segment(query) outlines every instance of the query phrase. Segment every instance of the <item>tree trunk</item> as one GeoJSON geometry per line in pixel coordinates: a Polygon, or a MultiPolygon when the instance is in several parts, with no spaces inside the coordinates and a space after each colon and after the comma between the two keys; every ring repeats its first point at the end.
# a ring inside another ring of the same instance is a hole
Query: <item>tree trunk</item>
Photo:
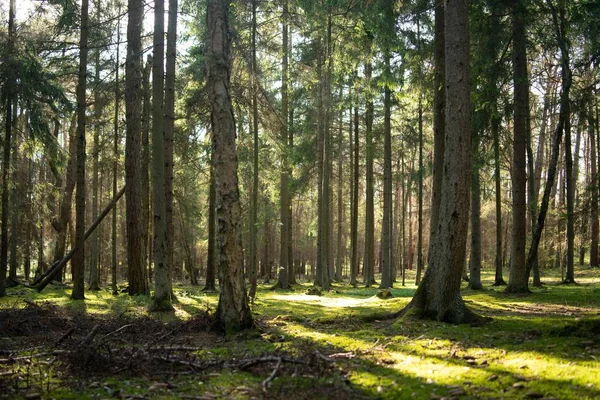
{"type": "Polygon", "coordinates": [[[84,275],[85,267],[85,197],[86,193],[85,182],[86,140],[85,136],[86,112],[86,83],[88,51],[88,14],[89,0],[82,0],[81,11],[79,69],[78,83],[76,92],[77,102],[77,145],[76,178],[76,218],[75,241],[78,250],[73,257],[71,262],[73,279],[73,288],[71,298],[74,300],[84,299],[85,283],[84,275]]]}
{"type": "MultiPolygon", "coordinates": [[[[343,108],[340,108],[339,127],[337,147],[338,152],[337,169],[337,218],[336,258],[336,263],[334,280],[338,282],[342,282],[343,254],[342,256],[343,242],[342,244],[343,236],[343,220],[344,214],[342,196],[343,181],[342,177],[343,152],[343,117],[344,113],[343,108]]],[[[343,99],[343,85],[340,91],[340,99],[343,99]]]]}
{"type": "Polygon", "coordinates": [[[599,229],[598,210],[598,187],[597,160],[597,148],[596,137],[594,129],[593,110],[592,103],[590,100],[588,115],[588,133],[590,141],[590,165],[591,175],[590,179],[591,195],[591,223],[590,258],[590,265],[594,267],[599,267],[598,250],[599,229]]]}
{"type": "Polygon", "coordinates": [[[434,243],[431,247],[430,264],[411,302],[402,312],[406,313],[410,309],[420,317],[455,323],[471,322],[476,316],[465,306],[460,293],[461,274],[465,261],[465,251],[468,223],[469,197],[471,162],[470,103],[468,17],[468,0],[457,0],[447,3],[444,12],[445,17],[446,75],[446,119],[445,126],[446,138],[439,214],[434,243]]]}
{"type": "Polygon", "coordinates": [[[164,125],[164,10],[164,0],[155,0],[153,67],[152,71],[153,79],[153,104],[152,153],[152,188],[154,231],[154,271],[155,289],[152,310],[172,310],[171,287],[169,281],[170,277],[166,244],[166,210],[164,137],[163,133],[164,125]]]}
{"type": "Polygon", "coordinates": [[[238,166],[235,145],[235,125],[229,87],[229,62],[230,42],[228,26],[228,17],[229,1],[207,0],[207,65],[208,69],[207,84],[208,97],[211,107],[211,119],[213,135],[217,217],[218,222],[217,245],[221,291],[216,314],[215,327],[229,333],[252,327],[253,321],[248,304],[241,261],[241,236],[240,232],[241,214],[237,173],[238,166]]]}
{"type": "MultiPolygon", "coordinates": [[[[364,276],[364,282],[367,287],[371,287],[374,281],[375,253],[374,222],[374,179],[373,162],[374,148],[372,127],[374,114],[374,107],[372,97],[367,94],[367,99],[365,119],[366,147],[366,185],[365,189],[366,193],[365,239],[364,276]]],[[[370,57],[370,50],[367,54],[368,60],[365,65],[365,83],[367,87],[371,85],[372,63],[370,57]]]]}
{"type": "MultiPolygon", "coordinates": [[[[117,192],[117,181],[119,154],[118,150],[119,142],[119,126],[120,104],[120,83],[119,78],[120,46],[117,46],[115,68],[115,105],[113,123],[113,154],[112,177],[112,196],[114,197],[117,192]]],[[[111,228],[111,287],[113,295],[118,295],[117,276],[118,259],[117,258],[117,206],[112,209],[111,228]]],[[[120,42],[120,20],[117,26],[117,42],[120,42]]],[[[120,15],[120,6],[119,13],[120,15]]]]}
{"type": "Polygon", "coordinates": [[[278,281],[277,286],[283,289],[290,289],[289,278],[290,267],[288,263],[289,239],[289,214],[288,153],[288,125],[287,121],[288,115],[288,54],[287,50],[288,46],[288,7],[286,1],[283,5],[282,40],[282,84],[281,89],[282,105],[281,114],[283,121],[281,128],[280,140],[281,152],[280,191],[280,243],[279,262],[278,281]]]}
{"type": "MultiPolygon", "coordinates": [[[[354,125],[354,143],[351,147],[352,150],[351,155],[353,176],[352,181],[352,205],[351,228],[351,262],[350,271],[351,275],[350,282],[351,286],[356,286],[359,267],[358,246],[358,223],[359,201],[359,184],[360,180],[359,167],[359,155],[360,151],[358,131],[359,125],[358,94],[358,90],[355,90],[354,99],[354,119],[351,114],[350,138],[352,143],[352,122],[354,125]]],[[[356,82],[357,73],[355,73],[354,79],[356,82]]]]}
{"type": "Polygon", "coordinates": [[[142,51],[141,36],[144,7],[144,2],[140,0],[129,0],[128,7],[128,16],[127,37],[128,43],[126,63],[125,92],[126,120],[125,167],[126,191],[127,256],[128,276],[128,295],[148,294],[148,286],[144,261],[144,248],[142,196],[141,187],[142,171],[141,158],[142,154],[141,141],[141,68],[141,55],[142,51]]]}
{"type": "Polygon", "coordinates": [[[207,265],[206,268],[206,281],[203,291],[213,292],[216,291],[216,270],[217,266],[216,255],[216,237],[215,239],[216,231],[216,192],[214,166],[214,148],[211,152],[210,167],[210,186],[209,191],[208,236],[207,265]]]}
{"type": "MultiPolygon", "coordinates": [[[[92,220],[96,220],[98,213],[99,158],[100,148],[100,121],[102,113],[102,106],[100,97],[100,93],[97,89],[94,94],[94,125],[93,146],[92,161],[93,159],[92,170],[92,220]]],[[[91,255],[90,262],[89,289],[95,291],[100,290],[99,283],[99,267],[98,263],[99,255],[99,237],[97,232],[94,232],[91,239],[91,255]]],[[[96,48],[95,55],[95,75],[94,80],[96,87],[100,82],[100,50],[96,48]]],[[[100,7],[99,6],[99,1],[96,1],[96,19],[99,20],[100,7]]]]}
{"type": "MultiPolygon", "coordinates": [[[[392,287],[391,265],[392,257],[392,177],[391,119],[391,88],[386,84],[384,90],[384,166],[383,189],[383,211],[381,241],[381,249],[382,253],[381,258],[381,279],[380,288],[385,289],[392,287]]],[[[389,50],[386,50],[384,57],[385,58],[384,73],[387,79],[391,79],[391,74],[390,61],[391,55],[389,50]]],[[[387,11],[392,15],[392,10],[387,11]]]]}
{"type": "Polygon", "coordinates": [[[513,217],[511,239],[511,261],[509,283],[506,289],[507,293],[528,293],[528,276],[525,268],[526,224],[526,149],[528,129],[529,85],[527,70],[526,37],[525,24],[526,19],[524,2],[520,0],[514,0],[512,27],[513,27],[513,69],[514,91],[514,128],[512,174],[512,186],[513,196],[512,203],[513,217]]]}
{"type": "MultiPolygon", "coordinates": [[[[8,242],[9,188],[9,178],[11,143],[12,128],[13,124],[12,117],[12,89],[13,83],[10,77],[6,83],[4,88],[6,105],[5,124],[5,136],[3,146],[2,175],[2,193],[1,198],[2,202],[0,220],[1,225],[0,244],[0,297],[6,296],[6,278],[8,266],[8,242]]],[[[13,55],[13,41],[14,29],[15,7],[15,0],[10,0],[9,9],[8,38],[8,47],[9,63],[13,55]]]]}
{"type": "Polygon", "coordinates": [[[143,264],[145,267],[146,283],[151,280],[151,270],[152,258],[151,251],[152,245],[151,224],[150,179],[149,173],[150,167],[150,143],[151,99],[151,89],[150,78],[152,66],[152,56],[148,54],[146,64],[143,70],[142,83],[143,98],[142,107],[142,130],[141,143],[142,147],[141,160],[141,177],[140,181],[141,193],[142,220],[143,264]]]}
{"type": "Polygon", "coordinates": [[[257,99],[257,71],[256,48],[257,20],[256,22],[257,0],[253,0],[252,21],[252,83],[252,123],[253,145],[253,175],[250,222],[250,240],[249,263],[249,269],[250,289],[249,296],[252,301],[256,297],[257,277],[257,265],[258,261],[257,242],[258,238],[257,232],[258,228],[257,224],[258,218],[258,201],[259,179],[258,166],[259,158],[258,116],[257,99]]]}
{"type": "Polygon", "coordinates": [[[434,88],[433,111],[434,149],[433,172],[433,181],[430,220],[430,227],[429,258],[431,256],[438,223],[443,171],[445,146],[445,120],[446,106],[445,83],[445,42],[444,38],[445,24],[444,12],[446,2],[442,1],[435,1],[434,41],[434,88]]]}
{"type": "Polygon", "coordinates": [[[473,290],[482,290],[483,288],[481,281],[481,248],[482,244],[481,229],[481,203],[480,180],[480,163],[479,146],[481,133],[477,132],[472,139],[472,155],[473,159],[472,163],[471,182],[471,242],[469,283],[468,287],[473,290]]]}
{"type": "Polygon", "coordinates": [[[164,185],[165,195],[165,251],[167,263],[167,271],[168,277],[166,281],[169,290],[173,297],[172,281],[172,277],[174,265],[174,251],[173,247],[174,235],[173,209],[174,205],[173,196],[173,172],[174,168],[173,147],[173,143],[175,116],[175,92],[177,32],[178,4],[178,0],[169,0],[167,36],[166,63],[164,109],[164,155],[165,181],[164,185]]]}
{"type": "Polygon", "coordinates": [[[496,228],[496,243],[495,266],[495,277],[493,286],[500,286],[507,285],[503,278],[503,268],[504,264],[503,259],[503,248],[502,239],[503,235],[502,220],[502,198],[500,168],[500,149],[499,138],[500,118],[494,113],[491,119],[491,127],[494,144],[494,170],[495,192],[495,206],[496,228]]]}

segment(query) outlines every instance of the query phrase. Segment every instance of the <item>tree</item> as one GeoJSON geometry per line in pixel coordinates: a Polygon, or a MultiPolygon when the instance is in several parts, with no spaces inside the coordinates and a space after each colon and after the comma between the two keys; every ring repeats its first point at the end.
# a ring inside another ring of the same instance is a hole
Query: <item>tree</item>
{"type": "MultiPolygon", "coordinates": [[[[8,265],[8,226],[9,204],[9,175],[11,144],[11,139],[13,123],[12,119],[13,115],[12,107],[13,103],[12,89],[14,84],[11,78],[9,78],[4,88],[4,95],[6,104],[5,125],[5,135],[3,147],[2,172],[2,204],[0,221],[1,225],[0,252],[0,297],[6,296],[6,277],[8,265]]],[[[10,0],[9,9],[8,38],[8,51],[9,57],[13,57],[14,45],[14,30],[15,8],[15,0],[10,0]]]]}
{"type": "Polygon", "coordinates": [[[148,284],[146,272],[144,253],[143,217],[141,184],[142,180],[142,168],[141,161],[142,157],[141,136],[142,105],[141,90],[141,59],[142,55],[141,36],[144,8],[144,2],[140,0],[128,0],[127,50],[125,86],[126,126],[125,161],[127,244],[128,285],[128,293],[132,295],[148,293],[148,284]]]}
{"type": "Polygon", "coordinates": [[[86,141],[86,87],[88,52],[88,16],[89,0],[82,0],[81,12],[80,39],[79,46],[80,50],[79,59],[79,68],[78,83],[76,91],[77,105],[77,148],[76,171],[76,214],[75,245],[77,250],[71,261],[72,266],[73,284],[71,299],[78,300],[84,299],[85,281],[84,277],[85,265],[85,202],[86,198],[85,183],[86,141]]]}
{"type": "Polygon", "coordinates": [[[473,321],[477,317],[466,307],[460,293],[461,275],[465,260],[465,249],[467,234],[471,162],[470,93],[469,66],[468,0],[457,0],[445,3],[444,14],[446,110],[445,130],[446,134],[443,170],[439,214],[434,237],[435,242],[431,245],[430,264],[412,300],[401,313],[405,314],[410,311],[420,317],[453,323],[461,323],[473,321]]]}
{"type": "MultiPolygon", "coordinates": [[[[372,96],[369,92],[369,87],[371,83],[372,67],[371,59],[369,58],[365,64],[365,77],[367,89],[366,98],[365,130],[366,138],[366,188],[365,186],[366,194],[365,236],[364,275],[364,282],[368,288],[374,283],[375,254],[374,221],[374,188],[373,155],[374,151],[373,132],[372,128],[374,115],[374,108],[372,96]]],[[[366,56],[370,57],[370,50],[366,56]]],[[[371,45],[369,42],[369,51],[371,45]]]]}
{"type": "MultiPolygon", "coordinates": [[[[258,254],[257,245],[258,198],[259,178],[258,168],[259,158],[258,116],[257,85],[256,83],[257,77],[256,41],[257,27],[256,15],[257,9],[257,0],[253,0],[252,5],[252,62],[251,66],[252,92],[252,124],[253,146],[253,174],[250,222],[250,234],[249,267],[250,289],[249,298],[254,299],[256,295],[258,254]]],[[[285,29],[283,34],[287,35],[285,29]]]]}
{"type": "Polygon", "coordinates": [[[153,78],[153,112],[152,119],[153,123],[152,132],[152,189],[154,232],[154,242],[153,246],[154,258],[155,291],[151,310],[171,310],[171,289],[167,250],[166,245],[166,209],[164,137],[163,133],[164,123],[164,0],[155,0],[154,34],[153,39],[154,45],[152,74],[153,78]]]}
{"type": "Polygon", "coordinates": [[[174,154],[173,143],[175,116],[175,89],[177,45],[177,22],[178,0],[169,0],[167,39],[166,65],[164,107],[164,166],[165,170],[164,174],[165,180],[164,184],[165,198],[165,233],[166,237],[165,241],[168,277],[166,282],[168,286],[167,290],[172,293],[172,271],[174,263],[174,256],[173,241],[174,237],[173,208],[173,188],[174,154]]]}
{"type": "Polygon", "coordinates": [[[241,246],[240,223],[241,215],[237,171],[237,156],[235,150],[235,124],[230,94],[230,41],[228,21],[229,1],[207,0],[207,90],[211,113],[211,121],[213,136],[217,215],[217,249],[221,291],[215,317],[215,328],[227,332],[233,332],[252,327],[253,321],[248,303],[241,260],[241,246]]]}
{"type": "Polygon", "coordinates": [[[527,68],[526,37],[525,25],[527,20],[525,4],[522,0],[514,0],[512,25],[513,33],[513,69],[514,91],[514,127],[512,173],[512,186],[513,194],[512,205],[513,215],[511,239],[511,261],[509,282],[505,292],[512,293],[522,293],[529,292],[528,285],[528,276],[525,267],[526,224],[526,149],[528,130],[529,84],[527,68]]]}
{"type": "Polygon", "coordinates": [[[216,195],[214,163],[214,148],[210,153],[210,161],[209,168],[210,172],[209,185],[209,202],[208,206],[209,210],[208,215],[208,241],[206,275],[206,281],[203,291],[212,292],[216,291],[216,284],[215,286],[217,264],[216,257],[216,209],[216,195]]]}

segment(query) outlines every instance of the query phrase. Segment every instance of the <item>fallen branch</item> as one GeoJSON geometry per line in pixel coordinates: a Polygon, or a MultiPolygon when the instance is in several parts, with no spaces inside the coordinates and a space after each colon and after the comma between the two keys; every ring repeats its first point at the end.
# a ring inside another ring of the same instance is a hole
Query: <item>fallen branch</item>
{"type": "Polygon", "coordinates": [[[92,328],[92,329],[79,345],[81,347],[86,347],[90,345],[97,333],[100,327],[99,323],[92,328]]]}
{"type": "Polygon", "coordinates": [[[270,384],[274,379],[280,368],[282,363],[282,357],[279,357],[279,358],[276,365],[274,369],[267,379],[265,379],[262,383],[263,391],[265,391],[266,392],[270,384]]]}
{"type": "Polygon", "coordinates": [[[64,334],[61,337],[56,343],[55,345],[58,345],[65,341],[68,337],[70,337],[75,330],[75,329],[76,328],[72,327],[64,334]]]}

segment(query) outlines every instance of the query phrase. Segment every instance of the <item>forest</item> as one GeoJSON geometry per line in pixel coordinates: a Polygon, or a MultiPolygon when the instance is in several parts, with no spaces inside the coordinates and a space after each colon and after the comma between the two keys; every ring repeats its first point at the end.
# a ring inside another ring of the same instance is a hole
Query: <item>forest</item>
{"type": "Polygon", "coordinates": [[[589,399],[600,397],[600,110],[600,2],[590,0],[0,0],[0,57],[1,143],[0,220],[0,398],[252,399],[423,399],[498,398],[589,399]]]}

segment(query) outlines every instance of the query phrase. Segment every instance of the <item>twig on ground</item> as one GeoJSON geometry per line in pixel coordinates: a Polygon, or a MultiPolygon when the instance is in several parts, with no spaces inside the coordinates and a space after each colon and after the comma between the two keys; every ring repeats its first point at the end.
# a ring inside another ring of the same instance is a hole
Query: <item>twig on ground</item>
{"type": "Polygon", "coordinates": [[[100,327],[99,323],[92,328],[92,329],[80,344],[80,347],[86,347],[90,345],[98,331],[100,327]]]}
{"type": "Polygon", "coordinates": [[[64,334],[58,340],[55,344],[56,345],[58,345],[65,341],[66,339],[70,337],[75,330],[75,329],[76,328],[72,327],[64,334]]]}
{"type": "Polygon", "coordinates": [[[267,379],[265,379],[262,383],[263,391],[265,391],[266,392],[271,382],[273,381],[277,374],[281,366],[283,359],[284,358],[280,357],[279,358],[276,365],[274,369],[267,379]]]}

